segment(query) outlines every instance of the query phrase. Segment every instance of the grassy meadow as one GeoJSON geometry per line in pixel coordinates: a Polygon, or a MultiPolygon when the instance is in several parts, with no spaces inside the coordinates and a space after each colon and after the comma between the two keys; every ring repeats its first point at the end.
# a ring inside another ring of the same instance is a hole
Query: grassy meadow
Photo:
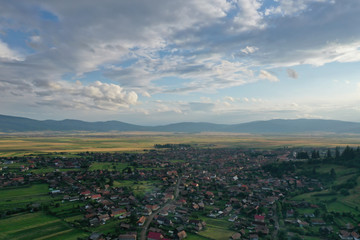
{"type": "Polygon", "coordinates": [[[34,213],[23,213],[11,216],[11,217],[0,220],[0,239],[5,239],[22,240],[33,239],[42,240],[40,239],[55,240],[59,239],[68,240],[75,240],[79,237],[86,237],[88,234],[79,230],[71,228],[67,223],[53,216],[47,215],[42,212],[38,212],[34,213]]]}
{"type": "MultiPolygon", "coordinates": [[[[329,189],[322,190],[322,191],[306,193],[293,197],[292,200],[299,201],[307,201],[316,204],[320,203],[324,203],[328,212],[347,213],[352,213],[359,222],[360,220],[360,178],[358,169],[332,164],[322,164],[317,167],[316,171],[320,173],[328,173],[332,168],[335,169],[337,175],[336,180],[332,183],[330,187],[335,185],[344,184],[349,179],[355,177],[357,178],[357,185],[353,188],[349,190],[349,195],[343,195],[340,191],[336,191],[329,189]]],[[[348,217],[342,216],[336,218],[336,221],[338,221],[339,225],[343,225],[348,222],[352,223],[356,225],[358,223],[353,220],[345,219],[348,217]]],[[[305,213],[307,211],[300,211],[301,213],[305,213]]],[[[311,210],[307,212],[312,212],[315,210],[311,210]]]]}
{"type": "Polygon", "coordinates": [[[199,147],[237,147],[265,149],[284,147],[332,147],[349,145],[354,146],[360,145],[360,135],[343,135],[343,136],[327,134],[297,135],[259,135],[228,133],[200,133],[196,134],[170,133],[142,133],[134,132],[132,133],[120,133],[58,134],[47,135],[43,134],[35,134],[21,135],[17,134],[9,135],[0,135],[0,157],[13,156],[20,156],[32,154],[45,154],[57,152],[65,152],[69,154],[88,151],[95,152],[137,151],[149,150],[154,148],[154,144],[163,144],[167,143],[178,144],[189,144],[199,147]]]}
{"type": "Polygon", "coordinates": [[[222,219],[215,219],[206,217],[202,217],[200,218],[206,222],[206,227],[204,231],[199,231],[198,235],[206,238],[209,239],[228,240],[235,232],[231,230],[229,230],[229,228],[232,224],[232,223],[226,220],[222,219]]]}
{"type": "Polygon", "coordinates": [[[27,204],[32,203],[46,203],[55,199],[49,195],[48,184],[36,184],[34,185],[11,189],[0,189],[0,210],[12,209],[17,208],[26,208],[27,204]]]}

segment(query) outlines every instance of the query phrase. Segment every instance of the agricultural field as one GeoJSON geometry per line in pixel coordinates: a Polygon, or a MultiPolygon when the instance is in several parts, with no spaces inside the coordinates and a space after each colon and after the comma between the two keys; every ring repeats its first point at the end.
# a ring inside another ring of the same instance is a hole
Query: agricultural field
{"type": "MultiPolygon", "coordinates": [[[[304,214],[309,214],[313,213],[317,217],[324,216],[328,216],[333,220],[326,220],[331,223],[332,221],[335,232],[343,229],[346,224],[351,224],[355,226],[360,222],[360,173],[359,169],[336,165],[337,164],[322,164],[316,166],[316,172],[322,174],[329,173],[333,168],[336,173],[336,179],[332,182],[328,184],[324,190],[320,191],[301,194],[294,197],[291,200],[302,202],[301,201],[309,202],[320,207],[318,208],[301,208],[295,209],[302,218],[304,214]],[[352,179],[356,179],[357,184],[353,187],[347,190],[343,188],[339,191],[335,190],[337,186],[342,186],[352,179]]],[[[317,234],[319,231],[318,227],[311,226],[303,229],[304,234],[316,232],[317,234]]]]}
{"type": "Polygon", "coordinates": [[[235,233],[234,231],[227,229],[231,226],[231,222],[228,221],[223,219],[214,219],[206,217],[204,217],[200,218],[206,222],[206,229],[203,231],[201,231],[197,234],[208,239],[227,240],[235,233]]]}
{"type": "Polygon", "coordinates": [[[47,203],[55,199],[49,195],[48,184],[36,184],[34,185],[12,189],[0,190],[0,211],[3,211],[9,209],[11,210],[15,208],[26,208],[27,205],[31,203],[36,203],[40,204],[43,203],[47,203]]]}
{"type": "Polygon", "coordinates": [[[131,151],[136,152],[146,150],[154,149],[154,144],[163,144],[167,143],[178,144],[188,144],[199,147],[210,147],[214,148],[221,147],[228,147],[232,148],[237,147],[260,149],[269,149],[287,147],[327,147],[344,146],[348,145],[352,146],[356,146],[360,145],[360,139],[358,135],[345,135],[341,136],[328,134],[326,135],[283,135],[279,136],[273,135],[261,135],[221,133],[176,134],[172,133],[94,133],[70,134],[63,134],[41,135],[31,134],[25,136],[17,135],[0,135],[0,157],[13,156],[21,156],[33,154],[46,154],[69,153],[69,154],[88,151],[93,152],[104,152],[131,151]]]}
{"type": "Polygon", "coordinates": [[[302,194],[294,197],[293,200],[297,201],[301,201],[305,200],[313,203],[324,202],[326,203],[328,211],[339,212],[351,212],[356,215],[360,214],[360,183],[359,170],[357,169],[331,164],[325,164],[317,166],[316,171],[320,173],[325,173],[330,172],[331,168],[335,169],[337,175],[336,179],[328,189],[321,191],[302,194]],[[334,185],[344,184],[348,179],[353,177],[357,177],[357,184],[354,188],[349,190],[351,194],[347,195],[344,195],[339,192],[334,191],[329,188],[334,185]]]}
{"type": "Polygon", "coordinates": [[[129,166],[127,163],[111,162],[93,162],[89,168],[90,171],[99,170],[117,171],[121,171],[129,166]]]}
{"type": "Polygon", "coordinates": [[[67,223],[55,217],[47,215],[42,212],[38,212],[34,213],[23,213],[11,216],[11,217],[0,220],[0,239],[26,240],[27,239],[41,239],[54,240],[58,239],[71,240],[75,240],[79,237],[86,237],[88,234],[79,230],[71,228],[67,223]]]}

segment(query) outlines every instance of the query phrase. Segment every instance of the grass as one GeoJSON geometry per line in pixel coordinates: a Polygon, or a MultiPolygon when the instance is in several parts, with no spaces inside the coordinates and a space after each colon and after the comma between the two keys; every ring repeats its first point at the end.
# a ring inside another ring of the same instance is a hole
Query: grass
{"type": "Polygon", "coordinates": [[[47,184],[37,184],[27,187],[21,187],[17,188],[7,189],[0,190],[0,210],[4,210],[8,209],[25,207],[28,203],[41,203],[48,202],[54,199],[47,193],[49,192],[47,184]]]}
{"type": "Polygon", "coordinates": [[[51,207],[50,212],[58,217],[63,218],[69,218],[80,214],[79,206],[80,208],[86,204],[79,202],[67,202],[61,203],[57,202],[59,203],[59,207],[51,207]]]}
{"type": "Polygon", "coordinates": [[[107,221],[105,225],[101,225],[95,228],[96,229],[91,229],[91,231],[96,232],[100,232],[105,234],[108,233],[114,232],[114,229],[119,227],[120,223],[126,221],[126,219],[120,219],[122,220],[117,219],[113,219],[108,221],[107,221]]]}
{"type": "MultiPolygon", "coordinates": [[[[360,214],[360,177],[357,177],[357,186],[354,188],[349,190],[350,194],[351,195],[345,196],[336,191],[333,195],[326,195],[327,193],[331,193],[331,190],[323,190],[323,191],[307,193],[296,196],[292,198],[292,200],[299,201],[305,200],[316,204],[320,202],[324,202],[327,206],[327,210],[330,212],[340,212],[338,213],[348,212],[352,213],[356,215],[360,214]]],[[[331,164],[323,164],[318,167],[316,172],[322,173],[326,173],[330,172],[331,168],[335,169],[337,177],[332,185],[336,185],[344,183],[350,178],[356,176],[357,169],[331,164]]],[[[332,187],[329,185],[329,189],[332,187]]]]}
{"type": "Polygon", "coordinates": [[[160,181],[137,181],[127,180],[123,180],[121,181],[114,181],[114,187],[127,187],[131,188],[134,194],[137,195],[142,195],[148,192],[151,192],[155,187],[159,185],[160,181]]]}
{"type": "Polygon", "coordinates": [[[192,233],[187,233],[187,237],[186,240],[209,240],[210,238],[205,237],[198,234],[192,233]]]}
{"type": "Polygon", "coordinates": [[[110,162],[93,162],[89,168],[90,171],[99,170],[120,171],[121,171],[127,167],[130,166],[126,163],[110,162]]]}
{"type": "Polygon", "coordinates": [[[71,229],[66,223],[55,217],[47,215],[41,211],[36,213],[32,213],[18,214],[11,217],[0,220],[0,239],[12,239],[16,240],[35,239],[75,239],[79,237],[86,237],[87,234],[79,230],[71,229]]]}
{"type": "Polygon", "coordinates": [[[206,227],[204,231],[201,231],[197,234],[199,235],[206,238],[211,239],[228,240],[235,232],[231,230],[227,229],[231,226],[231,223],[226,220],[222,219],[215,219],[204,217],[200,218],[206,222],[206,227]]]}

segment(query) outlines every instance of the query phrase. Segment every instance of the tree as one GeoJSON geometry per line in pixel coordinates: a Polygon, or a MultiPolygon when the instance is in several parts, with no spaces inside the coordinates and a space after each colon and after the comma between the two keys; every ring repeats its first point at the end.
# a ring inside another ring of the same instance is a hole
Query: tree
{"type": "Polygon", "coordinates": [[[339,160],[340,156],[340,154],[339,147],[336,147],[335,152],[335,159],[338,160],[339,160]]]}
{"type": "Polygon", "coordinates": [[[331,159],[332,157],[331,151],[332,150],[328,149],[326,156],[327,159],[331,159]]]}
{"type": "Polygon", "coordinates": [[[354,149],[349,147],[350,146],[346,146],[346,147],[343,152],[342,151],[341,158],[344,160],[351,160],[355,158],[355,154],[354,149]]]}
{"type": "Polygon", "coordinates": [[[330,171],[330,175],[331,179],[335,180],[336,178],[336,173],[333,167],[330,171]]]}
{"type": "Polygon", "coordinates": [[[313,150],[312,153],[311,157],[312,159],[316,159],[320,158],[320,156],[319,151],[313,150]]]}
{"type": "Polygon", "coordinates": [[[280,230],[278,234],[278,238],[279,240],[283,240],[287,239],[287,235],[286,237],[287,233],[283,230],[282,230],[281,231],[280,230]]]}
{"type": "Polygon", "coordinates": [[[305,152],[299,152],[296,157],[298,159],[309,159],[309,157],[308,153],[304,151],[305,152]]]}

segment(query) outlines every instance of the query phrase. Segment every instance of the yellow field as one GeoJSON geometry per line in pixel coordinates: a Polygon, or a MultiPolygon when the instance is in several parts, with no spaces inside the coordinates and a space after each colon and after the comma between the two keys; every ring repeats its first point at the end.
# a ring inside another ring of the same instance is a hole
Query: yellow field
{"type": "Polygon", "coordinates": [[[73,153],[86,151],[97,152],[136,151],[141,151],[145,149],[152,149],[155,144],[163,144],[167,143],[178,144],[190,144],[197,147],[239,147],[261,149],[267,149],[283,147],[332,147],[349,145],[354,146],[360,145],[360,135],[293,135],[259,135],[224,133],[177,134],[165,133],[141,133],[137,132],[117,133],[74,133],[70,134],[56,133],[49,134],[39,133],[35,133],[24,135],[19,134],[7,135],[4,134],[0,135],[0,156],[18,156],[36,153],[63,152],[73,153]]]}

